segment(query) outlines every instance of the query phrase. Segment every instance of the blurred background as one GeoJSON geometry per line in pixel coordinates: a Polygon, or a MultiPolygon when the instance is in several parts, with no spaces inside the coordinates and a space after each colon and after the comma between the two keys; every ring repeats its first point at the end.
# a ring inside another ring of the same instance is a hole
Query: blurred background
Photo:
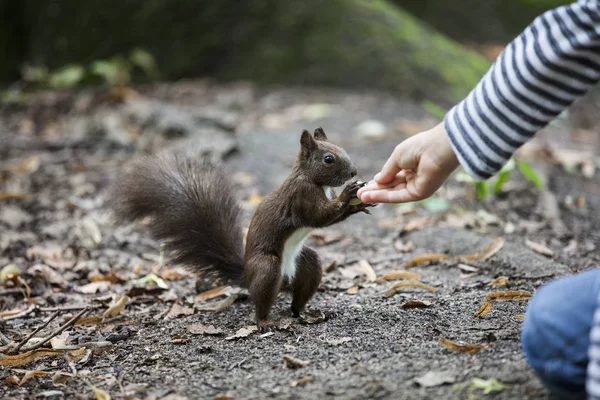
{"type": "Polygon", "coordinates": [[[474,86],[503,46],[522,30],[534,17],[546,10],[570,2],[562,0],[418,0],[307,0],[303,1],[253,0],[244,1],[228,0],[201,2],[185,0],[109,0],[101,2],[84,2],[73,0],[34,1],[0,0],[0,47],[4,53],[0,67],[0,81],[6,85],[16,81],[45,82],[55,87],[130,78],[124,61],[131,61],[132,50],[136,79],[155,79],[170,80],[193,77],[212,77],[225,80],[249,79],[256,82],[386,89],[396,95],[423,97],[449,105],[463,96],[474,86]]]}

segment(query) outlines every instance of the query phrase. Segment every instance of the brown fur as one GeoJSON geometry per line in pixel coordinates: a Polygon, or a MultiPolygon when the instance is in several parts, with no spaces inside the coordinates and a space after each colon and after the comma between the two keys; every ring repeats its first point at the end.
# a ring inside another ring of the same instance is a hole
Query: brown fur
{"type": "Polygon", "coordinates": [[[111,204],[118,218],[129,221],[151,216],[150,227],[154,238],[165,243],[173,261],[189,266],[200,272],[211,272],[237,281],[248,289],[256,308],[256,321],[261,326],[268,325],[269,312],[282,287],[293,293],[292,312],[297,316],[316,291],[321,280],[321,265],[317,252],[305,246],[301,250],[296,261],[296,272],[290,282],[282,278],[282,256],[286,240],[299,228],[322,228],[341,221],[358,212],[367,212],[366,208],[374,204],[349,205],[350,201],[360,186],[356,183],[349,184],[338,197],[328,200],[322,186],[338,187],[356,175],[356,168],[344,150],[328,142],[325,132],[319,127],[312,136],[307,130],[301,136],[301,149],[291,174],[278,188],[268,195],[258,207],[252,219],[247,236],[245,255],[241,247],[241,231],[238,219],[239,207],[235,203],[231,185],[220,169],[205,163],[201,164],[191,159],[165,158],[146,158],[139,163],[132,173],[125,174],[115,186],[111,198],[111,204]],[[333,162],[325,162],[326,156],[333,156],[333,162]]]}

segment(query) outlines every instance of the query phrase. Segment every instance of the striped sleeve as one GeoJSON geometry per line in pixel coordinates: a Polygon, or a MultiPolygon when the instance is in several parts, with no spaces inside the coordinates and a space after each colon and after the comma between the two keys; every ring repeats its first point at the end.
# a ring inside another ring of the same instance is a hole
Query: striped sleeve
{"type": "Polygon", "coordinates": [[[516,38],[508,45],[479,83],[465,99],[449,111],[444,121],[453,149],[463,167],[470,175],[479,180],[485,180],[496,173],[517,149],[577,99],[583,96],[600,78],[600,0],[580,0],[575,3],[550,10],[539,16],[516,38]]]}
{"type": "Polygon", "coordinates": [[[594,316],[592,328],[590,334],[590,345],[588,351],[589,360],[587,368],[586,389],[588,395],[588,399],[593,400],[600,400],[600,307],[597,307],[594,316]]]}

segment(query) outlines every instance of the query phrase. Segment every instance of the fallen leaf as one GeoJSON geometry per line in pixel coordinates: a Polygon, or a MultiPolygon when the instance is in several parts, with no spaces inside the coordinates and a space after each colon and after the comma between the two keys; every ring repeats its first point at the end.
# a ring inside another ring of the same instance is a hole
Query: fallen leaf
{"type": "Polygon", "coordinates": [[[490,292],[486,297],[486,301],[507,301],[512,300],[516,301],[521,300],[525,300],[529,299],[532,295],[530,292],[522,290],[511,290],[507,291],[490,292]]]}
{"type": "Polygon", "coordinates": [[[392,271],[383,275],[380,279],[385,281],[392,280],[400,279],[419,280],[421,279],[421,275],[418,273],[411,272],[407,271],[392,271]]]}
{"type": "Polygon", "coordinates": [[[342,344],[347,343],[353,340],[351,337],[341,337],[343,338],[334,339],[330,339],[326,340],[326,344],[327,343],[334,346],[338,346],[342,344]]]}
{"type": "Polygon", "coordinates": [[[360,260],[358,266],[354,268],[366,275],[368,281],[373,282],[375,281],[377,277],[375,272],[369,262],[365,260],[360,260]]]}
{"type": "Polygon", "coordinates": [[[85,316],[80,318],[75,322],[76,327],[77,326],[89,326],[98,325],[102,323],[103,319],[101,316],[85,316]]]}
{"type": "Polygon", "coordinates": [[[322,311],[318,310],[307,310],[300,313],[300,322],[304,324],[317,324],[323,322],[327,320],[327,317],[322,311]]]}
{"type": "Polygon", "coordinates": [[[40,349],[33,350],[25,353],[0,357],[0,366],[11,366],[11,367],[23,365],[35,360],[41,357],[46,356],[62,355],[65,352],[60,350],[44,349],[40,348],[40,349]]]}
{"type": "Polygon", "coordinates": [[[476,273],[479,272],[479,269],[475,267],[469,265],[463,264],[458,264],[457,267],[462,270],[468,272],[472,272],[476,273]]]}
{"type": "Polygon", "coordinates": [[[346,238],[346,235],[339,233],[319,232],[315,232],[311,236],[316,242],[318,246],[325,246],[331,244],[336,243],[346,238]]]}
{"type": "Polygon", "coordinates": [[[121,313],[129,302],[131,297],[127,296],[119,296],[109,307],[108,309],[104,311],[103,315],[103,319],[109,318],[110,317],[114,317],[121,313]]]}
{"type": "Polygon", "coordinates": [[[428,254],[423,254],[415,257],[404,264],[404,267],[407,268],[426,263],[434,261],[438,261],[450,258],[447,254],[431,253],[426,253],[428,254]]]}
{"type": "Polygon", "coordinates": [[[5,379],[5,383],[8,385],[19,385],[20,380],[18,376],[12,375],[14,376],[7,376],[5,379]]]}
{"type": "Polygon", "coordinates": [[[19,386],[21,386],[28,381],[33,378],[39,376],[45,376],[50,375],[53,373],[47,371],[37,370],[31,370],[33,371],[28,371],[19,382],[19,386]]]}
{"type": "Polygon", "coordinates": [[[402,304],[402,308],[425,308],[430,307],[432,303],[428,301],[414,300],[409,300],[402,304]]]}
{"type": "Polygon", "coordinates": [[[346,293],[351,294],[356,294],[358,292],[359,288],[359,286],[354,286],[350,287],[350,288],[346,290],[346,293]]]}
{"type": "Polygon", "coordinates": [[[78,361],[83,359],[87,356],[93,351],[85,347],[81,347],[81,348],[73,350],[67,351],[65,355],[68,361],[78,361]]]}
{"type": "Polygon", "coordinates": [[[313,378],[311,377],[306,377],[295,380],[291,383],[291,387],[303,386],[304,384],[313,382],[313,378]]]}
{"type": "Polygon", "coordinates": [[[166,316],[165,318],[174,318],[182,316],[191,315],[195,314],[194,313],[194,309],[189,307],[184,306],[177,303],[174,303],[170,310],[166,316]]]}
{"type": "Polygon", "coordinates": [[[412,241],[411,241],[405,243],[401,240],[396,240],[394,243],[394,247],[397,252],[401,253],[405,253],[410,252],[414,250],[414,245],[412,241]]]}
{"type": "Polygon", "coordinates": [[[489,394],[489,393],[501,391],[507,387],[495,378],[491,378],[486,380],[479,378],[474,378],[470,381],[472,382],[472,386],[478,389],[482,389],[484,394],[489,394]]]}
{"type": "Polygon", "coordinates": [[[310,361],[306,361],[295,358],[289,355],[283,355],[283,359],[285,367],[291,369],[296,369],[308,366],[310,363],[310,361]]]}
{"type": "Polygon", "coordinates": [[[67,373],[60,371],[58,371],[53,374],[52,381],[53,385],[63,385],[67,383],[74,375],[69,373],[67,373]]]}
{"type": "Polygon", "coordinates": [[[525,241],[526,246],[530,248],[532,250],[537,253],[545,256],[552,257],[555,255],[555,252],[546,246],[542,244],[528,240],[525,241]]]}
{"type": "Polygon", "coordinates": [[[77,292],[85,294],[94,294],[108,290],[111,285],[111,283],[107,281],[99,281],[97,282],[92,282],[88,284],[81,286],[77,288],[76,289],[77,292]]]}
{"type": "Polygon", "coordinates": [[[9,317],[20,314],[21,313],[29,309],[29,306],[28,308],[11,310],[4,311],[0,312],[0,318],[4,318],[9,317]]]}
{"type": "Polygon", "coordinates": [[[212,325],[206,325],[199,323],[195,323],[187,326],[187,328],[188,332],[195,335],[199,334],[208,335],[218,335],[223,333],[222,329],[221,328],[217,328],[212,325]]]}
{"type": "Polygon", "coordinates": [[[218,394],[211,399],[214,400],[232,400],[234,399],[233,395],[227,394],[218,394]]]}
{"type": "Polygon", "coordinates": [[[86,382],[94,394],[96,400],[111,400],[111,398],[110,394],[103,390],[98,388],[90,383],[86,382]]]}
{"type": "Polygon", "coordinates": [[[186,270],[182,268],[165,268],[160,271],[159,276],[163,279],[169,281],[173,281],[180,280],[186,277],[190,276],[190,273],[186,270]]]}
{"type": "Polygon", "coordinates": [[[508,277],[504,276],[499,276],[486,285],[486,286],[495,287],[499,287],[506,286],[508,283],[509,282],[508,277]]]}
{"type": "Polygon", "coordinates": [[[483,318],[490,312],[492,305],[490,302],[486,301],[480,307],[475,313],[474,315],[480,318],[483,318]]]}
{"type": "Polygon", "coordinates": [[[223,309],[232,305],[236,300],[239,296],[233,294],[220,301],[202,304],[195,304],[194,306],[197,310],[204,311],[217,311],[223,309]]]}
{"type": "Polygon", "coordinates": [[[63,349],[67,346],[66,345],[69,334],[68,332],[63,332],[63,333],[59,335],[52,338],[51,338],[50,342],[52,349],[59,350],[63,349]]]}
{"type": "Polygon", "coordinates": [[[462,255],[455,257],[458,259],[464,261],[484,261],[488,259],[500,251],[503,247],[505,243],[505,239],[503,237],[499,237],[494,239],[490,245],[484,250],[480,252],[474,254],[468,255],[462,255]]]}
{"type": "Polygon", "coordinates": [[[115,284],[127,281],[127,279],[122,275],[112,271],[106,274],[101,273],[96,271],[89,274],[87,279],[91,282],[97,282],[106,281],[115,284]]]}
{"type": "Polygon", "coordinates": [[[419,281],[409,280],[404,280],[396,283],[391,287],[384,292],[385,294],[389,295],[393,295],[401,289],[408,288],[419,288],[427,290],[435,293],[438,289],[423,283],[419,281]]]}
{"type": "Polygon", "coordinates": [[[347,267],[345,268],[339,268],[338,270],[343,277],[352,280],[361,275],[361,274],[356,268],[352,267],[347,267]]]}
{"type": "Polygon", "coordinates": [[[175,335],[170,339],[170,343],[175,344],[186,344],[192,342],[192,339],[186,336],[179,335],[175,335]]]}
{"type": "Polygon", "coordinates": [[[403,223],[404,219],[402,218],[386,218],[378,221],[378,227],[383,228],[394,228],[399,226],[403,223]]]}
{"type": "Polygon", "coordinates": [[[168,289],[169,287],[165,281],[157,275],[154,273],[150,273],[145,276],[139,279],[132,281],[133,285],[139,284],[143,284],[150,283],[155,285],[159,288],[164,289],[168,289]]]}
{"type": "Polygon", "coordinates": [[[68,281],[59,273],[50,267],[46,265],[42,264],[37,264],[28,269],[28,273],[34,276],[40,277],[49,283],[64,288],[68,286],[68,281]]]}
{"type": "Polygon", "coordinates": [[[422,387],[434,387],[452,383],[456,382],[456,375],[451,371],[430,371],[420,377],[415,378],[415,382],[422,387]]]}
{"type": "Polygon", "coordinates": [[[337,265],[337,261],[335,260],[334,259],[331,263],[324,268],[323,272],[327,273],[331,272],[335,269],[337,265]]]}
{"type": "Polygon", "coordinates": [[[257,326],[251,325],[253,326],[249,326],[241,328],[237,331],[234,335],[226,337],[225,340],[232,340],[240,338],[245,338],[249,336],[258,330],[257,326]]]}
{"type": "Polygon", "coordinates": [[[14,200],[18,200],[27,199],[30,195],[31,194],[20,191],[15,191],[13,192],[0,192],[0,201],[11,200],[16,199],[14,200]]]}
{"type": "Polygon", "coordinates": [[[220,286],[201,293],[195,296],[195,300],[198,301],[206,301],[219,296],[226,295],[230,287],[228,286],[220,286]]]}
{"type": "Polygon", "coordinates": [[[458,344],[448,339],[444,338],[439,338],[438,342],[447,348],[453,351],[465,353],[476,353],[488,345],[486,344],[458,344]]]}
{"type": "Polygon", "coordinates": [[[9,264],[5,266],[4,266],[0,272],[0,282],[11,281],[16,278],[19,274],[19,267],[14,264],[9,264]]]}
{"type": "Polygon", "coordinates": [[[422,217],[413,219],[406,224],[403,228],[402,232],[410,232],[422,229],[428,226],[435,224],[440,218],[436,218],[425,216],[427,217],[422,217]]]}
{"type": "Polygon", "coordinates": [[[515,318],[519,320],[524,320],[525,316],[524,314],[517,314],[516,313],[515,318]]]}

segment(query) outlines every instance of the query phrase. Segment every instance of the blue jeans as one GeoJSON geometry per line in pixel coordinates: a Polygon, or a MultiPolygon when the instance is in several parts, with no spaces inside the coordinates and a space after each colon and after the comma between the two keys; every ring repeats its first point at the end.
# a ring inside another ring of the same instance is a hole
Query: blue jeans
{"type": "Polygon", "coordinates": [[[552,393],[562,399],[585,399],[585,383],[588,360],[588,350],[594,313],[598,305],[598,298],[600,290],[600,267],[577,274],[558,279],[541,287],[529,302],[522,330],[522,344],[525,357],[540,379],[552,393]]]}

